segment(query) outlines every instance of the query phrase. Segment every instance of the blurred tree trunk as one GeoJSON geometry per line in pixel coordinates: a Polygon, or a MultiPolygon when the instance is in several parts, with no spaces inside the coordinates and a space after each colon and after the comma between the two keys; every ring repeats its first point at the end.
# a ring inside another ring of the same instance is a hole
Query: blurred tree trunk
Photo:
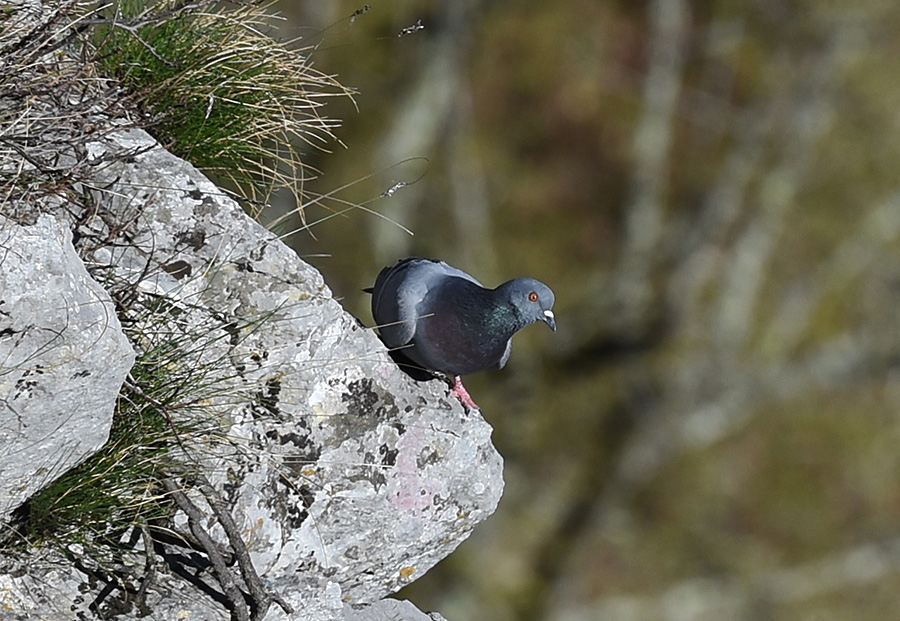
{"type": "Polygon", "coordinates": [[[684,0],[632,2],[510,3],[473,0],[465,3],[397,3],[381,14],[377,5],[343,35],[372,44],[371,54],[350,45],[343,59],[337,46],[329,58],[344,83],[354,84],[353,69],[365,63],[372,99],[361,104],[360,127],[334,165],[361,175],[385,170],[409,158],[428,158],[426,174],[386,179],[370,199],[399,180],[414,182],[377,203],[380,213],[416,231],[412,239],[391,223],[369,218],[322,240],[336,248],[366,247],[340,274],[350,292],[370,284],[378,267],[408,253],[441,256],[491,283],[530,274],[548,282],[557,293],[559,334],[522,331],[507,369],[466,381],[497,431],[494,438],[506,460],[507,491],[500,509],[458,552],[407,591],[422,609],[439,609],[447,618],[548,619],[894,618],[900,602],[900,450],[900,385],[897,372],[900,347],[900,150],[899,5],[869,1],[846,6],[811,2],[701,3],[684,0]],[[422,18],[425,30],[398,39],[399,27],[422,18]]]}

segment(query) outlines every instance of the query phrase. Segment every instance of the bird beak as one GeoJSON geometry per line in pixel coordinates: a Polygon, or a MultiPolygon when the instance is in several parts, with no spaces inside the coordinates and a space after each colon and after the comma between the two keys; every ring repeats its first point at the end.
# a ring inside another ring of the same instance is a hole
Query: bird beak
{"type": "Polygon", "coordinates": [[[543,321],[555,332],[557,328],[555,320],[555,314],[550,310],[543,310],[543,317],[544,315],[543,321]]]}

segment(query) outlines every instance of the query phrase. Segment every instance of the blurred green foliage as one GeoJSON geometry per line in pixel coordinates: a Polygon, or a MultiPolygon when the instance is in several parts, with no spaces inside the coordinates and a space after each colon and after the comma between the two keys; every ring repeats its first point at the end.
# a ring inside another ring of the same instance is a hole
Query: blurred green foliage
{"type": "Polygon", "coordinates": [[[526,331],[518,336],[509,367],[466,380],[496,430],[494,440],[506,460],[507,489],[499,510],[460,550],[401,594],[452,619],[894,619],[900,600],[899,374],[900,326],[900,84],[896,35],[900,5],[872,0],[855,3],[765,0],[754,2],[472,2],[398,2],[351,17],[358,4],[299,5],[293,23],[320,26],[301,33],[317,44],[316,63],[358,90],[359,115],[350,115],[340,137],[349,149],[315,157],[323,176],[311,186],[316,193],[351,183],[340,196],[369,206],[416,232],[412,239],[362,211],[326,222],[293,243],[316,263],[349,310],[369,319],[363,294],[381,266],[409,253],[444,258],[493,285],[520,274],[536,276],[556,289],[560,332],[526,331]],[[388,197],[379,196],[397,180],[416,182],[388,197]],[[424,31],[396,36],[422,18],[424,31]]]}

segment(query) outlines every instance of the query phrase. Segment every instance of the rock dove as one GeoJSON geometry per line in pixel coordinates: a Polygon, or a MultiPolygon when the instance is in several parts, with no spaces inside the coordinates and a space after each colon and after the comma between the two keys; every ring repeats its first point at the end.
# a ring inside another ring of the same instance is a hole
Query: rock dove
{"type": "Polygon", "coordinates": [[[460,376],[493,368],[502,368],[510,357],[513,334],[536,321],[542,321],[555,331],[554,294],[548,286],[532,278],[517,278],[492,289],[485,288],[472,276],[441,261],[413,257],[401,260],[380,272],[373,287],[365,291],[372,293],[372,312],[382,340],[398,363],[414,365],[429,372],[446,374],[454,378],[453,392],[466,406],[479,409],[462,384],[460,376]]]}

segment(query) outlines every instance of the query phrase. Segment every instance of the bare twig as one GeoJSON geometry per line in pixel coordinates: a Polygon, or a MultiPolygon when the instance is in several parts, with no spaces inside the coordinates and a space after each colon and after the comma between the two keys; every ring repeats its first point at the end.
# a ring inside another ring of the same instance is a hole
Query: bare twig
{"type": "Polygon", "coordinates": [[[202,526],[203,515],[197,507],[189,500],[175,480],[171,478],[164,478],[163,483],[173,500],[186,515],[191,532],[206,553],[214,570],[218,581],[228,601],[231,612],[238,621],[251,621],[251,617],[248,611],[244,594],[238,587],[224,560],[215,542],[202,526]]]}
{"type": "Polygon", "coordinates": [[[272,600],[278,603],[285,612],[289,614],[293,612],[292,608],[281,596],[266,589],[254,568],[249,552],[231,515],[225,503],[204,475],[200,474],[195,477],[196,483],[213,510],[228,539],[245,583],[250,590],[251,600],[254,605],[253,618],[264,618],[272,600]]]}

